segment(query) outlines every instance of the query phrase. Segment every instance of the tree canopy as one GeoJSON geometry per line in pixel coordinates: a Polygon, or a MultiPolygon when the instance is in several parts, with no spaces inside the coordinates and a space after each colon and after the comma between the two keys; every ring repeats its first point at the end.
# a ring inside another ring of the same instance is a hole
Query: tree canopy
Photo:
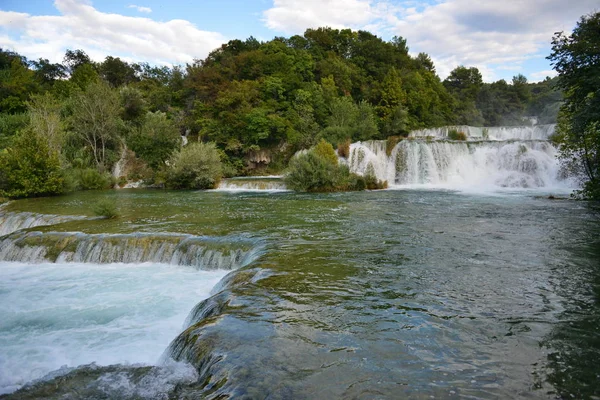
{"type": "Polygon", "coordinates": [[[567,35],[563,32],[557,33],[552,40],[552,53],[549,57],[559,75],[558,80],[558,85],[564,92],[564,103],[560,111],[559,123],[560,145],[561,154],[564,162],[567,167],[583,174],[584,178],[584,188],[582,194],[586,197],[600,200],[600,13],[595,13],[581,18],[571,35],[567,35]]]}

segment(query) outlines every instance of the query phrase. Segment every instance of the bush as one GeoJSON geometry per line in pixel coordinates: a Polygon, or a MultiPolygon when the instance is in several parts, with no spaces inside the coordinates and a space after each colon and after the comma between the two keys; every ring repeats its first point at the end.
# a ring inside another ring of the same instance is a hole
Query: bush
{"type": "Polygon", "coordinates": [[[348,158],[350,154],[350,147],[351,143],[350,139],[345,140],[345,141],[338,144],[337,152],[338,156],[348,159],[348,158]]]}
{"type": "Polygon", "coordinates": [[[64,180],[62,172],[58,153],[50,149],[44,138],[32,131],[26,130],[21,132],[15,137],[13,145],[0,153],[0,196],[12,198],[56,195],[62,193],[64,180]]]}
{"type": "Polygon", "coordinates": [[[295,191],[308,192],[360,191],[367,188],[372,189],[382,188],[386,185],[380,182],[374,177],[364,177],[351,173],[347,165],[340,165],[332,160],[331,153],[335,156],[333,149],[329,144],[325,142],[328,146],[321,143],[305,153],[297,156],[291,160],[286,174],[284,180],[287,187],[295,191]]]}
{"type": "Polygon", "coordinates": [[[318,154],[313,150],[306,153],[296,156],[290,162],[287,173],[284,179],[287,187],[295,191],[306,192],[327,192],[344,190],[350,174],[347,167],[334,164],[330,160],[323,156],[318,154]]]}
{"type": "Polygon", "coordinates": [[[467,138],[466,134],[455,129],[450,129],[448,132],[448,138],[451,140],[456,140],[465,141],[467,138]]]}
{"type": "Polygon", "coordinates": [[[392,155],[391,154],[396,145],[400,142],[403,138],[399,136],[389,136],[386,141],[386,153],[388,157],[392,155]]]}
{"type": "Polygon", "coordinates": [[[93,210],[96,215],[109,219],[113,219],[118,217],[119,213],[116,204],[116,202],[108,199],[100,199],[95,205],[93,210]]]}
{"type": "Polygon", "coordinates": [[[222,163],[217,149],[214,143],[206,143],[196,142],[188,145],[172,156],[169,162],[169,167],[167,171],[167,187],[178,189],[211,189],[217,187],[222,176],[222,163]]]}
{"type": "Polygon", "coordinates": [[[102,173],[93,168],[88,168],[84,169],[76,168],[67,172],[66,177],[66,184],[65,182],[66,191],[89,190],[98,190],[111,188],[114,184],[114,180],[111,174],[106,172],[102,173]]]}
{"type": "Polygon", "coordinates": [[[318,156],[329,162],[334,165],[338,165],[338,158],[334,149],[332,145],[328,142],[323,139],[321,139],[314,147],[312,151],[318,156]]]}

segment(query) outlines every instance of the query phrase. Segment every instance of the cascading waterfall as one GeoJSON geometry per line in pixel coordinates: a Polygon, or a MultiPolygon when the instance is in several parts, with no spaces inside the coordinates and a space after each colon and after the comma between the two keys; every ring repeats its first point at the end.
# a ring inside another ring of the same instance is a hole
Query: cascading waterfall
{"type": "MultiPolygon", "coordinates": [[[[181,331],[181,325],[192,306],[210,296],[211,290],[227,273],[250,264],[263,253],[261,241],[241,235],[214,237],[169,233],[92,234],[76,232],[43,232],[19,230],[0,238],[0,322],[0,346],[3,350],[0,359],[0,395],[12,392],[31,382],[34,394],[37,379],[42,388],[55,377],[69,376],[78,383],[88,380],[80,397],[91,398],[165,398],[181,385],[195,384],[198,379],[197,371],[188,364],[175,362],[161,355],[170,343],[181,331]]],[[[45,393],[32,396],[45,397],[45,393]]]]}
{"type": "Polygon", "coordinates": [[[191,235],[138,233],[134,234],[94,234],[54,232],[16,232],[0,239],[0,261],[15,261],[29,263],[55,262],[60,263],[92,263],[97,264],[120,263],[141,263],[150,262],[154,263],[191,266],[204,270],[231,270],[246,266],[260,254],[260,248],[254,241],[242,238],[228,239],[195,236],[191,235]]]}
{"type": "Polygon", "coordinates": [[[487,128],[465,127],[445,127],[412,132],[409,138],[398,143],[387,156],[385,141],[372,141],[352,143],[348,163],[351,171],[362,175],[371,174],[391,185],[425,185],[456,188],[474,187],[535,188],[566,188],[572,186],[571,182],[562,175],[557,158],[557,150],[548,139],[554,131],[554,124],[529,127],[503,127],[487,128]],[[451,141],[446,139],[449,130],[457,129],[469,135],[467,141],[451,141]],[[488,139],[482,140],[482,135],[488,139]]]}
{"type": "Polygon", "coordinates": [[[0,237],[19,230],[35,227],[52,225],[75,220],[85,219],[87,217],[81,216],[57,215],[32,213],[30,212],[3,212],[0,209],[0,237]]]}
{"type": "Polygon", "coordinates": [[[521,126],[478,127],[466,126],[450,126],[417,130],[411,132],[409,137],[416,138],[424,138],[447,139],[449,132],[453,130],[465,133],[469,140],[496,140],[500,141],[507,140],[548,140],[555,132],[555,124],[549,124],[547,125],[521,126]]]}

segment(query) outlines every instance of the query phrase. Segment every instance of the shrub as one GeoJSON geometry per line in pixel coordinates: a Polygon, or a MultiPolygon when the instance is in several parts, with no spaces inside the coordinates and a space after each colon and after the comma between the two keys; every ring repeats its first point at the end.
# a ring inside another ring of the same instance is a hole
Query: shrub
{"type": "Polygon", "coordinates": [[[448,132],[448,138],[451,140],[456,140],[465,141],[467,138],[466,134],[455,129],[450,129],[448,132]]]}
{"type": "Polygon", "coordinates": [[[58,153],[50,149],[43,137],[30,130],[25,130],[17,134],[12,146],[0,152],[0,196],[12,198],[55,195],[63,192],[63,184],[64,180],[62,172],[58,153]]]}
{"type": "Polygon", "coordinates": [[[312,151],[318,156],[329,162],[334,165],[338,165],[338,158],[334,149],[332,145],[328,142],[323,139],[321,139],[315,146],[312,151]]]}
{"type": "Polygon", "coordinates": [[[350,139],[348,139],[338,144],[337,152],[338,156],[342,157],[347,159],[349,157],[350,153],[350,147],[351,143],[350,139]]]}
{"type": "Polygon", "coordinates": [[[399,136],[389,136],[386,141],[386,153],[388,157],[392,155],[391,154],[393,150],[396,146],[403,138],[399,136]]]}
{"type": "Polygon", "coordinates": [[[118,217],[119,213],[115,201],[107,199],[100,199],[95,205],[93,210],[96,215],[109,219],[113,219],[118,217]]]}
{"type": "Polygon", "coordinates": [[[167,187],[178,189],[211,189],[217,187],[222,175],[222,165],[217,148],[214,143],[208,143],[196,142],[188,145],[172,156],[169,162],[169,167],[167,171],[167,187]]]}
{"type": "Polygon", "coordinates": [[[349,171],[347,167],[334,164],[328,159],[322,155],[317,154],[313,149],[307,153],[296,156],[290,162],[287,173],[284,179],[287,187],[295,191],[306,192],[328,192],[341,190],[345,189],[344,185],[349,175],[349,171]]]}
{"type": "Polygon", "coordinates": [[[66,177],[66,191],[89,190],[98,190],[111,188],[114,185],[113,178],[108,172],[102,173],[93,168],[84,168],[86,169],[76,168],[67,172],[66,177]]]}
{"type": "Polygon", "coordinates": [[[347,165],[338,165],[337,158],[334,164],[331,155],[331,151],[335,155],[331,146],[327,143],[328,147],[324,145],[320,144],[303,154],[298,155],[291,160],[286,174],[284,180],[287,187],[293,190],[303,192],[320,192],[351,191],[364,190],[365,188],[374,189],[383,188],[385,184],[380,182],[374,177],[364,177],[351,173],[347,165]]]}

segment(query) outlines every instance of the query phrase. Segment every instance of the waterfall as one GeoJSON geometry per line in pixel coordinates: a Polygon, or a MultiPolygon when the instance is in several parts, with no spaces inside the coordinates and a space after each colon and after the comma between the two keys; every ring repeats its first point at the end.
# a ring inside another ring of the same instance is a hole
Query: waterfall
{"type": "Polygon", "coordinates": [[[412,131],[409,136],[413,138],[424,138],[447,139],[449,131],[453,130],[465,133],[469,140],[495,140],[499,141],[510,140],[547,140],[554,134],[555,128],[555,124],[547,125],[521,126],[478,127],[466,126],[450,126],[412,131]]]}
{"type": "Polygon", "coordinates": [[[59,263],[92,263],[97,264],[120,263],[142,263],[147,262],[190,266],[204,270],[231,270],[245,266],[258,257],[261,251],[254,241],[244,238],[217,238],[178,234],[159,234],[145,233],[123,234],[88,234],[76,232],[16,232],[0,239],[0,261],[16,261],[28,263],[54,262],[59,263]]]}
{"type": "Polygon", "coordinates": [[[83,216],[77,216],[42,214],[27,212],[3,212],[0,208],[0,237],[19,230],[34,227],[52,225],[69,221],[87,218],[83,216]]]}
{"type": "Polygon", "coordinates": [[[385,141],[370,141],[353,143],[350,147],[350,154],[347,161],[351,171],[362,175],[371,174],[382,180],[386,180],[391,185],[425,185],[455,188],[474,187],[537,188],[566,188],[574,186],[561,173],[557,157],[557,150],[548,139],[554,132],[554,125],[482,128],[476,127],[447,127],[413,131],[408,138],[399,142],[388,154],[385,141]],[[452,128],[467,133],[468,141],[455,141],[447,140],[448,133],[452,128]]]}
{"type": "Polygon", "coordinates": [[[222,191],[240,192],[243,191],[267,191],[271,192],[280,191],[286,191],[287,189],[283,181],[281,176],[266,176],[264,177],[241,177],[225,179],[221,181],[217,190],[222,191]]]}

